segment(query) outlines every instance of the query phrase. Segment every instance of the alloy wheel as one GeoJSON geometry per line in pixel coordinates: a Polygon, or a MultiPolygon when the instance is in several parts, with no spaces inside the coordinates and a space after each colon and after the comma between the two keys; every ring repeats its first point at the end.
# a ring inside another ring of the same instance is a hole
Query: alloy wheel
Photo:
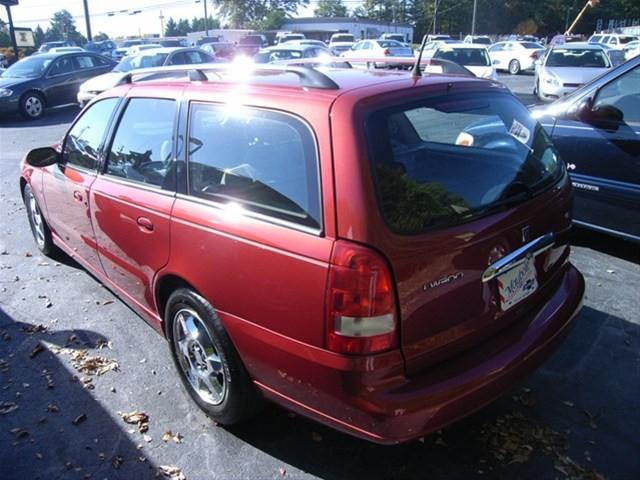
{"type": "Polygon", "coordinates": [[[223,365],[223,361],[203,321],[195,311],[184,307],[176,312],[173,319],[173,341],[177,359],[183,373],[188,382],[194,391],[202,401],[210,405],[218,405],[222,403],[227,393],[227,380],[223,365]]]}
{"type": "Polygon", "coordinates": [[[36,96],[30,96],[25,99],[24,108],[27,114],[32,118],[37,118],[42,114],[43,110],[43,104],[40,98],[36,96]]]}

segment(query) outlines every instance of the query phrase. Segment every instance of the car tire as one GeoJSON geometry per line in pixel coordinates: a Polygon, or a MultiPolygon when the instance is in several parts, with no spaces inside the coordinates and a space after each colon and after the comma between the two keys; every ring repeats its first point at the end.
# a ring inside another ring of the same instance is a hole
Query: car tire
{"type": "Polygon", "coordinates": [[[35,120],[39,118],[44,114],[45,104],[44,97],[40,94],[36,92],[28,92],[22,96],[19,107],[21,116],[27,120],[35,120]]]}
{"type": "Polygon", "coordinates": [[[517,75],[519,74],[521,70],[521,66],[519,61],[514,59],[510,61],[508,69],[510,74],[513,75],[517,75]]]}
{"type": "Polygon", "coordinates": [[[49,256],[54,252],[55,248],[50,229],[45,219],[29,184],[26,184],[23,190],[23,198],[27,212],[29,222],[33,236],[39,250],[45,255],[49,256]]]}
{"type": "Polygon", "coordinates": [[[199,407],[216,422],[225,425],[232,425],[248,418],[258,411],[262,402],[237,352],[212,305],[196,292],[186,288],[180,288],[173,292],[169,298],[165,312],[165,319],[173,360],[184,387],[199,407]]]}

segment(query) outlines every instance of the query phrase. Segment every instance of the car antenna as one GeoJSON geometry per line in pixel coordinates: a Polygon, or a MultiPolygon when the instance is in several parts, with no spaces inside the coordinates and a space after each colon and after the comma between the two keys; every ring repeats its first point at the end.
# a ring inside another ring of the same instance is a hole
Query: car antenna
{"type": "Polygon", "coordinates": [[[417,78],[422,77],[422,73],[420,65],[422,58],[423,52],[425,48],[427,41],[427,36],[426,33],[423,37],[420,47],[417,59],[416,60],[411,71],[411,74],[414,79],[417,78]]]}

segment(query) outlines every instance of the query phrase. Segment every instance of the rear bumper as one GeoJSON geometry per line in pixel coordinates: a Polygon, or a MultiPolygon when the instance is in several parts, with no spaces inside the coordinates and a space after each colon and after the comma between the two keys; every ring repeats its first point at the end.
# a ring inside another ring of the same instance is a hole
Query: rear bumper
{"type": "Polygon", "coordinates": [[[474,412],[504,393],[535,369],[555,351],[568,332],[581,307],[584,290],[584,278],[574,267],[568,263],[554,294],[518,322],[484,344],[453,359],[445,361],[411,377],[405,376],[401,354],[397,351],[361,358],[346,357],[303,344],[291,345],[289,340],[279,336],[271,338],[266,346],[263,332],[258,336],[251,334],[242,320],[221,315],[253,378],[266,397],[288,408],[352,435],[382,444],[400,443],[423,436],[474,412]],[[269,358],[269,364],[264,364],[247,352],[260,351],[269,358]]]}

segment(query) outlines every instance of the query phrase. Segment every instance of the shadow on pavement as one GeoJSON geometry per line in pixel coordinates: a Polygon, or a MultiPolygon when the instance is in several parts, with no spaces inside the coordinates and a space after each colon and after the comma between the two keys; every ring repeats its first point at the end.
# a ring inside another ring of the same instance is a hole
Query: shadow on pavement
{"type": "Polygon", "coordinates": [[[637,406],[637,390],[628,386],[640,384],[640,375],[637,365],[640,348],[640,326],[587,307],[582,312],[573,331],[559,350],[522,385],[469,417],[425,438],[423,442],[417,441],[398,446],[380,446],[342,434],[273,406],[269,407],[256,418],[229,430],[244,441],[275,457],[300,469],[326,479],[374,478],[435,479],[498,478],[505,479],[572,478],[595,479],[594,471],[605,472],[609,478],[640,478],[640,459],[636,454],[640,449],[636,430],[640,422],[637,406]],[[502,454],[495,446],[495,441],[509,451],[508,443],[514,436],[526,451],[526,442],[535,445],[537,435],[561,439],[557,457],[538,446],[524,462],[496,459],[502,454]],[[523,415],[533,426],[528,438],[518,438],[519,430],[509,427],[513,413],[523,415]],[[581,475],[560,476],[556,467],[571,469],[557,460],[566,454],[584,470],[581,475]]]}
{"type": "Polygon", "coordinates": [[[143,462],[138,458],[145,454],[131,442],[123,428],[136,426],[117,424],[94,398],[82,379],[91,378],[94,388],[105,388],[109,381],[109,376],[118,374],[110,371],[101,376],[93,376],[77,371],[72,367],[68,353],[56,354],[49,349],[63,348],[88,350],[89,355],[109,356],[109,349],[93,350],[99,343],[108,340],[94,332],[85,330],[63,331],[37,329],[35,325],[17,321],[0,308],[0,452],[1,478],[8,479],[108,478],[112,479],[155,478],[156,467],[147,460],[143,462]],[[39,353],[36,349],[38,345],[46,345],[39,353]]]}
{"type": "Polygon", "coordinates": [[[47,109],[41,119],[35,120],[26,120],[16,114],[11,116],[0,117],[0,128],[28,128],[50,126],[68,123],[72,122],[80,111],[79,105],[72,105],[74,106],[69,106],[51,109],[47,109]]]}
{"type": "Polygon", "coordinates": [[[634,242],[584,228],[578,227],[574,227],[572,233],[573,238],[572,244],[583,247],[589,248],[640,265],[640,248],[639,244],[634,242]]]}

